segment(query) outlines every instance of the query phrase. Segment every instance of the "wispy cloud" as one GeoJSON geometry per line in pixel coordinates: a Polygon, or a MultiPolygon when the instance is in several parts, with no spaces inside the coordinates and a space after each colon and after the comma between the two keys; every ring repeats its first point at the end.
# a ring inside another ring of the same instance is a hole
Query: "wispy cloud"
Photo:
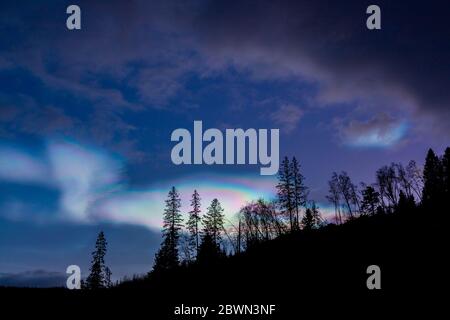
{"type": "MultiPolygon", "coordinates": [[[[0,154],[5,163],[0,166],[0,180],[19,183],[30,183],[50,186],[59,190],[61,194],[59,201],[59,213],[53,217],[79,223],[107,222],[139,225],[160,229],[164,203],[169,189],[174,186],[180,191],[183,205],[182,211],[185,215],[189,210],[190,196],[195,188],[201,194],[204,213],[214,198],[218,198],[224,207],[227,218],[231,220],[245,202],[261,197],[269,199],[274,195],[274,177],[221,175],[213,174],[192,175],[152,184],[140,189],[134,189],[127,186],[122,172],[125,165],[121,159],[98,148],[87,147],[76,143],[64,141],[49,141],[42,155],[34,155],[23,148],[0,147],[0,154]]],[[[14,216],[3,214],[6,218],[23,219],[27,218],[27,212],[20,212],[21,207],[25,210],[29,206],[23,206],[15,200],[14,205],[14,216]]]]}
{"type": "Polygon", "coordinates": [[[95,149],[91,149],[72,143],[49,143],[48,150],[49,163],[54,181],[62,191],[61,205],[71,218],[84,221],[89,220],[89,208],[91,204],[106,196],[120,187],[119,185],[121,177],[121,164],[119,160],[113,158],[111,155],[95,149]]]}
{"type": "Polygon", "coordinates": [[[275,111],[270,115],[271,120],[275,122],[279,127],[282,130],[288,133],[292,132],[297,126],[304,113],[302,109],[297,106],[289,104],[282,105],[275,111]]]}
{"type": "Polygon", "coordinates": [[[71,142],[63,141],[50,141],[41,154],[34,154],[25,148],[6,146],[0,146],[0,179],[5,181],[29,184],[37,184],[56,188],[61,191],[60,205],[61,213],[64,218],[85,222],[89,220],[89,210],[90,204],[118,188],[121,166],[120,161],[112,156],[97,149],[90,148],[71,142]]]}
{"type": "Polygon", "coordinates": [[[349,146],[360,147],[389,147],[398,144],[404,137],[407,131],[407,125],[405,121],[399,120],[389,115],[383,113],[364,121],[352,120],[348,122],[336,121],[336,127],[343,142],[349,146]]]}
{"type": "Polygon", "coordinates": [[[2,146],[0,149],[0,179],[13,182],[34,183],[48,183],[49,169],[47,165],[37,156],[30,153],[23,152],[16,148],[8,146],[2,146]]]}

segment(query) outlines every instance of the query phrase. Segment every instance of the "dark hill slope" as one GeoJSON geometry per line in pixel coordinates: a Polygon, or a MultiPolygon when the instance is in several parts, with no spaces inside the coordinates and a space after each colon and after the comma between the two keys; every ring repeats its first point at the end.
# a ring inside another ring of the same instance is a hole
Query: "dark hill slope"
{"type": "MultiPolygon", "coordinates": [[[[126,282],[115,288],[98,292],[70,292],[66,290],[6,290],[10,299],[26,297],[49,307],[57,305],[83,310],[91,307],[108,306],[103,312],[145,312],[159,316],[155,319],[177,319],[172,316],[175,305],[183,304],[212,306],[219,304],[276,304],[278,319],[297,319],[291,315],[311,312],[316,315],[355,312],[363,307],[366,311],[383,313],[388,306],[399,313],[412,312],[427,300],[435,303],[434,311],[439,305],[440,291],[446,290],[448,238],[445,226],[439,220],[424,219],[425,213],[417,212],[406,215],[383,215],[359,218],[340,226],[331,225],[318,230],[287,235],[259,245],[240,255],[223,259],[215,263],[182,267],[167,274],[126,282]],[[366,268],[374,264],[381,268],[381,290],[368,290],[366,286],[366,268]]],[[[192,317],[178,319],[197,319],[192,317]]]]}

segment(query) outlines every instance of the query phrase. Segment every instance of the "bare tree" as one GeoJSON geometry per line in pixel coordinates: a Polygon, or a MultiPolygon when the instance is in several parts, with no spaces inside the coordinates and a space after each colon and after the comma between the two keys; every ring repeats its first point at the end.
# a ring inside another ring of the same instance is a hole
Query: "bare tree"
{"type": "Polygon", "coordinates": [[[408,164],[406,168],[406,172],[407,178],[409,181],[409,185],[412,191],[412,192],[419,202],[422,200],[423,178],[423,174],[421,169],[417,167],[415,160],[411,160],[408,164]]]}
{"type": "Polygon", "coordinates": [[[264,201],[263,199],[259,199],[259,200],[248,203],[240,209],[240,233],[245,241],[245,247],[247,248],[262,241],[266,241],[274,238],[286,232],[288,229],[280,218],[280,214],[277,212],[273,203],[264,201]]]}
{"type": "Polygon", "coordinates": [[[329,193],[330,194],[325,197],[332,203],[333,203],[335,210],[335,217],[336,223],[341,224],[342,222],[342,218],[340,210],[340,200],[341,200],[339,188],[339,183],[338,176],[336,172],[333,172],[332,177],[330,181],[328,181],[329,187],[329,193]]]}
{"type": "Polygon", "coordinates": [[[385,211],[392,211],[395,206],[397,205],[398,201],[398,194],[399,190],[398,185],[398,180],[396,174],[395,165],[393,164],[390,166],[384,166],[377,171],[376,176],[378,186],[382,204],[384,207],[385,211]]]}
{"type": "Polygon", "coordinates": [[[355,207],[359,202],[356,190],[358,189],[352,182],[350,178],[344,170],[338,177],[338,187],[346,208],[350,217],[353,217],[355,212],[355,207]]]}

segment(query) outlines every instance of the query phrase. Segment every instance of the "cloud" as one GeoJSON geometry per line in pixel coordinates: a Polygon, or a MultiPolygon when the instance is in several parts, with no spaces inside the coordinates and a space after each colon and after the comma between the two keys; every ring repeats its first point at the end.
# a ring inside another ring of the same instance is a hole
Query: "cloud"
{"type": "Polygon", "coordinates": [[[298,107],[294,105],[287,104],[282,105],[275,111],[270,115],[270,119],[275,122],[275,124],[279,125],[281,130],[288,133],[292,132],[296,127],[299,121],[303,115],[303,111],[298,107]]]}
{"type": "Polygon", "coordinates": [[[61,205],[70,218],[83,221],[89,221],[89,210],[90,204],[94,202],[119,188],[119,184],[121,177],[121,163],[110,155],[99,150],[87,148],[74,143],[50,143],[47,150],[49,159],[49,163],[54,181],[62,191],[61,205]]]}
{"type": "Polygon", "coordinates": [[[41,154],[34,154],[24,148],[4,146],[0,146],[0,179],[9,182],[36,184],[55,188],[61,191],[60,207],[62,218],[83,222],[89,222],[89,206],[94,202],[119,188],[119,180],[121,176],[121,162],[113,156],[105,153],[98,149],[91,148],[67,141],[49,141],[41,154]]]}
{"type": "Polygon", "coordinates": [[[176,187],[181,196],[182,204],[181,213],[185,214],[190,211],[189,204],[194,188],[198,191],[202,199],[202,210],[204,214],[208,206],[214,198],[218,198],[222,205],[227,219],[232,220],[235,215],[246,202],[259,198],[271,199],[275,193],[275,182],[272,177],[250,176],[235,176],[211,174],[186,176],[182,178],[158,183],[139,190],[125,189],[99,201],[93,210],[97,213],[97,217],[104,221],[111,221],[119,223],[131,223],[159,229],[162,225],[162,215],[167,194],[172,186],[176,187]]]}
{"type": "Polygon", "coordinates": [[[336,123],[336,127],[343,142],[349,146],[360,147],[389,147],[398,144],[405,135],[407,130],[407,124],[384,113],[382,113],[365,121],[352,120],[347,123],[343,123],[339,119],[336,123]]]}
{"type": "Polygon", "coordinates": [[[88,1],[80,1],[78,4],[84,13],[82,22],[83,28],[77,32],[69,32],[61,25],[60,12],[65,12],[65,5],[56,1],[50,1],[44,4],[17,5],[4,7],[1,14],[3,27],[0,32],[2,36],[10,38],[9,30],[15,30],[20,36],[20,41],[11,38],[11,46],[3,46],[1,65],[24,69],[40,80],[50,89],[67,92],[74,96],[89,100],[92,105],[103,106],[112,106],[116,108],[137,111],[150,107],[166,107],[170,97],[176,95],[181,87],[179,79],[192,70],[192,65],[196,60],[192,48],[186,47],[183,39],[174,40],[182,30],[177,30],[169,19],[174,18],[180,9],[187,8],[193,4],[162,3],[147,1],[136,1],[124,3],[116,0],[105,5],[88,1]],[[11,14],[15,16],[14,20],[8,19],[11,14]],[[36,12],[46,11],[42,16],[36,12]],[[129,96],[130,89],[134,94],[129,96]]]}
{"type": "Polygon", "coordinates": [[[18,273],[0,273],[0,286],[27,287],[61,287],[65,286],[66,281],[67,277],[65,274],[58,272],[51,272],[43,270],[34,270],[18,273]]]}
{"type": "Polygon", "coordinates": [[[450,65],[446,62],[450,52],[450,47],[446,41],[450,35],[450,28],[443,22],[450,7],[448,2],[440,1],[434,6],[425,6],[419,0],[405,3],[384,1],[377,3],[383,12],[382,30],[375,32],[368,31],[365,25],[367,3],[359,1],[334,2],[324,1],[244,1],[232,5],[227,1],[207,1],[195,23],[199,44],[206,56],[211,57],[217,67],[232,65],[251,72],[256,79],[282,79],[290,81],[305,81],[317,87],[316,104],[358,103],[372,108],[374,100],[378,109],[393,106],[414,114],[416,119],[432,114],[435,122],[450,133],[450,92],[446,89],[450,84],[450,65]]]}
{"type": "MultiPolygon", "coordinates": [[[[123,172],[124,164],[121,159],[100,149],[81,145],[73,142],[63,141],[49,141],[41,155],[34,155],[24,148],[0,146],[2,161],[10,159],[15,162],[6,162],[0,166],[0,180],[16,183],[30,183],[54,188],[60,191],[58,214],[39,220],[43,222],[53,219],[61,219],[69,222],[82,223],[93,223],[104,222],[139,225],[154,229],[160,229],[164,207],[164,202],[171,187],[175,186],[181,194],[183,206],[182,210],[183,214],[189,211],[190,198],[194,188],[202,195],[204,212],[211,201],[216,197],[221,201],[228,219],[232,219],[245,202],[262,197],[266,199],[273,198],[275,182],[273,177],[262,177],[258,175],[228,176],[212,174],[193,175],[152,184],[140,189],[134,189],[127,186],[123,172]]],[[[4,204],[2,215],[6,218],[16,220],[31,218],[37,219],[35,210],[30,210],[30,206],[14,200],[14,202],[4,204]],[[31,211],[35,214],[30,217],[31,211]]]]}
{"type": "Polygon", "coordinates": [[[0,148],[0,179],[13,182],[46,184],[48,181],[49,172],[47,166],[35,156],[30,153],[24,153],[10,146],[4,146],[0,148]]]}
{"type": "MultiPolygon", "coordinates": [[[[83,137],[98,137],[100,145],[117,145],[132,157],[143,158],[129,134],[137,129],[124,115],[153,108],[175,110],[171,104],[176,97],[185,99],[193,93],[189,81],[191,76],[207,79],[234,72],[254,82],[279,80],[284,83],[310,86],[309,98],[314,106],[356,104],[361,108],[386,112],[395,110],[415,119],[410,123],[419,124],[424,116],[433,118],[432,126],[447,134],[450,130],[450,94],[447,89],[450,84],[450,64],[446,63],[450,52],[448,43],[449,29],[445,23],[449,5],[444,0],[428,7],[417,1],[401,4],[382,0],[377,4],[383,9],[382,31],[368,31],[365,26],[367,3],[354,0],[343,3],[324,1],[242,1],[232,4],[227,1],[134,1],[130,2],[110,1],[108,5],[82,0],[79,5],[89,14],[83,15],[83,28],[78,32],[69,32],[60,26],[59,12],[65,11],[64,4],[53,1],[43,4],[6,5],[1,14],[2,26],[0,35],[7,40],[1,47],[1,67],[28,71],[43,83],[45,90],[68,93],[72,98],[87,100],[92,109],[82,111],[90,121],[60,111],[57,105],[46,106],[41,113],[27,116],[28,121],[18,121],[8,128],[37,133],[39,127],[51,131],[69,131],[79,139],[79,127],[83,137]],[[47,11],[45,15],[36,14],[39,10],[47,11]]],[[[274,118],[292,130],[294,121],[274,114],[274,118]]],[[[249,86],[241,87],[242,95],[246,94],[249,86]]],[[[2,130],[0,134],[5,135],[12,130],[2,130]]]]}

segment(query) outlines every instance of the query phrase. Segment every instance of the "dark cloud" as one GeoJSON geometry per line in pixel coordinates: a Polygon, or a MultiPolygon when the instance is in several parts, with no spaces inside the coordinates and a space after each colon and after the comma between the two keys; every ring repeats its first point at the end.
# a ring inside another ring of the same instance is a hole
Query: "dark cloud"
{"type": "MultiPolygon", "coordinates": [[[[84,110],[85,118],[59,110],[60,105],[46,103],[41,112],[30,113],[26,120],[16,122],[17,128],[31,133],[48,121],[47,131],[83,132],[107,145],[118,145],[134,158],[142,159],[142,152],[131,137],[135,127],[127,116],[150,109],[174,110],[173,98],[190,99],[189,105],[197,103],[187,81],[194,74],[200,78],[217,77],[235,69],[252,81],[279,80],[311,86],[312,105],[355,104],[372,116],[382,111],[393,115],[401,113],[419,123],[423,122],[448,133],[450,120],[450,63],[450,28],[447,23],[448,1],[437,0],[430,4],[417,1],[377,1],[382,11],[382,30],[370,31],[366,28],[366,8],[372,1],[330,1],[320,0],[244,1],[232,2],[223,0],[185,1],[120,1],[96,2],[79,0],[84,25],[78,33],[65,30],[65,9],[69,2],[51,1],[45,3],[4,5],[0,14],[1,20],[0,70],[18,69],[27,71],[42,82],[44,91],[64,93],[87,102],[92,108],[84,110]],[[82,122],[88,127],[79,129],[82,122]]],[[[248,96],[248,87],[239,86],[236,96],[248,96]]],[[[11,122],[12,113],[4,111],[0,119],[11,122]]],[[[0,134],[7,135],[12,133],[2,128],[0,134]]],[[[255,103],[248,97],[247,105],[255,103]]]]}
{"type": "Polygon", "coordinates": [[[186,6],[175,2],[164,4],[146,1],[115,1],[103,2],[81,1],[77,3],[82,9],[82,30],[72,33],[65,28],[66,8],[69,2],[59,1],[49,1],[41,4],[29,3],[2,4],[0,15],[0,37],[5,40],[0,44],[0,72],[7,74],[1,80],[12,77],[20,79],[12,90],[0,89],[0,136],[13,138],[17,132],[38,135],[53,135],[62,134],[110,148],[136,161],[144,160],[144,155],[136,139],[136,128],[130,119],[140,112],[145,112],[149,109],[167,109],[172,98],[183,93],[184,76],[193,70],[201,71],[191,47],[185,47],[183,39],[177,37],[177,31],[173,28],[184,20],[178,15],[186,6]],[[34,87],[26,85],[26,81],[34,83],[34,87]]]}
{"type": "Polygon", "coordinates": [[[51,272],[43,270],[35,270],[18,273],[0,273],[0,286],[25,287],[64,287],[67,279],[66,275],[58,272],[51,272]]]}
{"type": "Polygon", "coordinates": [[[432,114],[448,132],[450,120],[450,64],[447,59],[450,55],[450,27],[446,21],[450,6],[448,1],[434,1],[428,4],[421,1],[378,1],[382,14],[382,30],[370,31],[365,28],[366,8],[373,2],[363,1],[243,1],[231,3],[227,1],[210,1],[196,21],[196,29],[205,51],[215,57],[221,57],[224,62],[253,68],[257,77],[301,77],[317,84],[320,89],[317,102],[328,103],[357,101],[361,103],[376,100],[379,109],[386,103],[408,108],[419,116],[432,114]]]}

